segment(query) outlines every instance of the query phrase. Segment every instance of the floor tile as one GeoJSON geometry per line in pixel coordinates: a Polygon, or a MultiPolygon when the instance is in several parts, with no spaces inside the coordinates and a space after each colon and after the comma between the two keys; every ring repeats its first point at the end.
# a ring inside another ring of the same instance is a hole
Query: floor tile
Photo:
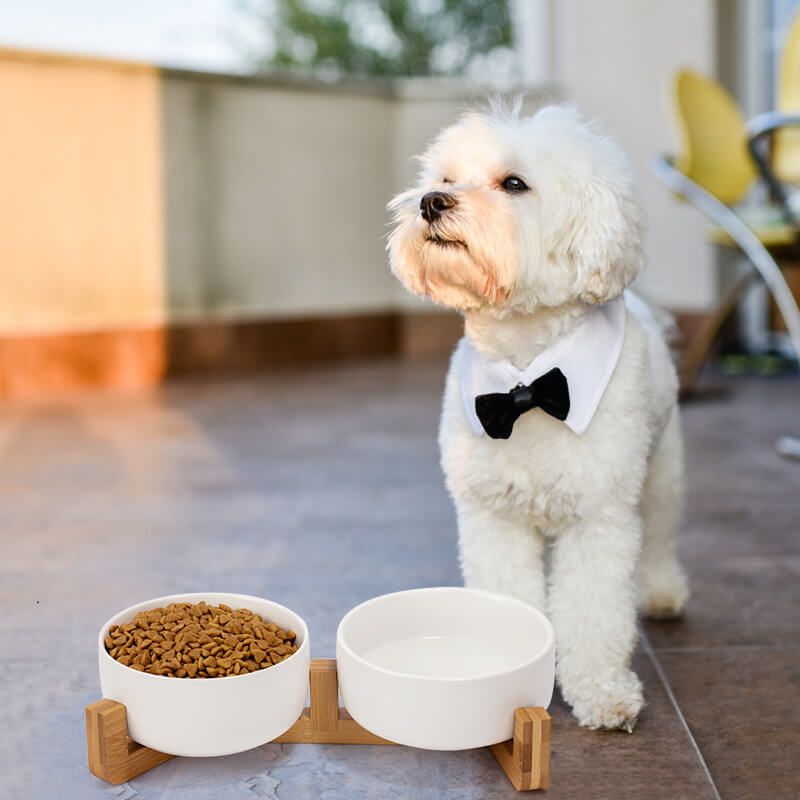
{"type": "Polygon", "coordinates": [[[795,553],[733,556],[720,552],[711,562],[687,563],[692,595],[683,619],[676,621],[646,621],[646,628],[655,648],[766,647],[779,647],[800,642],[800,613],[797,608],[800,597],[800,545],[795,553]]]}
{"type": "Polygon", "coordinates": [[[659,659],[722,797],[742,800],[796,800],[800,792],[800,648],[792,650],[709,650],[690,652],[658,653],[659,659]]]}
{"type": "Polygon", "coordinates": [[[568,707],[558,696],[550,710],[553,720],[552,786],[546,792],[546,798],[611,798],[628,800],[689,798],[693,800],[714,799],[713,790],[693,747],[649,659],[639,652],[634,660],[634,668],[644,684],[646,704],[633,735],[617,731],[591,731],[580,727],[571,715],[568,707]]]}

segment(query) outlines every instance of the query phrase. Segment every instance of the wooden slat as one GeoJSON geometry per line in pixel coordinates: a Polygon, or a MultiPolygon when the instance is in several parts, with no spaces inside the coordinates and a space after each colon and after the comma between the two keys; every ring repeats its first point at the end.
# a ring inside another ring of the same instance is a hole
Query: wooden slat
{"type": "Polygon", "coordinates": [[[506,774],[515,789],[520,790],[522,786],[522,779],[521,770],[518,764],[514,761],[512,750],[512,740],[502,742],[490,746],[490,749],[501,767],[506,774]]]}
{"type": "Polygon", "coordinates": [[[283,743],[310,743],[313,741],[311,733],[310,707],[306,707],[296,722],[283,734],[271,741],[283,743]]]}
{"type": "Polygon", "coordinates": [[[316,735],[336,732],[339,718],[338,691],[338,682],[335,659],[315,659],[310,666],[310,718],[312,735],[316,735]]]}
{"type": "Polygon", "coordinates": [[[522,775],[529,775],[532,770],[533,755],[532,751],[533,745],[533,721],[525,708],[515,711],[512,752],[515,762],[519,764],[522,775]]]}
{"type": "Polygon", "coordinates": [[[373,734],[365,729],[353,720],[340,717],[336,730],[314,733],[311,729],[310,717],[301,717],[287,732],[271,741],[283,743],[311,743],[344,744],[390,745],[394,743],[373,734]]]}
{"type": "Polygon", "coordinates": [[[550,764],[550,738],[551,718],[544,708],[527,707],[515,710],[514,729],[514,736],[512,740],[492,745],[490,749],[517,791],[545,788],[549,784],[550,764]]]}
{"type": "Polygon", "coordinates": [[[532,751],[534,755],[534,761],[532,770],[531,789],[546,788],[549,782],[550,772],[551,742],[551,718],[545,709],[538,707],[529,707],[524,709],[534,722],[533,731],[532,751]]]}
{"type": "Polygon", "coordinates": [[[335,659],[312,659],[310,667],[310,689],[311,703],[298,720],[289,730],[273,741],[282,742],[300,742],[344,744],[394,744],[389,741],[373,734],[365,729],[352,719],[346,710],[338,706],[338,681],[335,659]]]}
{"type": "Polygon", "coordinates": [[[143,746],[129,739],[127,733],[126,709],[124,705],[104,698],[86,707],[87,753],[90,772],[96,776],[115,785],[120,784],[174,757],[143,746]]]}

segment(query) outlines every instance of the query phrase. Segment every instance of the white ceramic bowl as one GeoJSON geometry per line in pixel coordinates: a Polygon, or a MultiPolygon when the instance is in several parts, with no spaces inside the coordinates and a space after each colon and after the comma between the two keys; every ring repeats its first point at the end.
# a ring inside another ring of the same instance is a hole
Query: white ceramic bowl
{"type": "Polygon", "coordinates": [[[160,751],[180,756],[219,756],[248,750],[271,740],[285,732],[299,717],[305,705],[308,688],[310,651],[308,629],[303,619],[288,608],[268,600],[245,595],[221,593],[195,593],[161,597],[132,606],[114,615],[101,628],[98,641],[101,690],[104,697],[126,704],[128,735],[137,742],[160,751]],[[202,680],[161,676],[140,672],[120,664],[106,652],[104,641],[111,626],[132,620],[137,612],[165,606],[174,602],[198,603],[203,600],[210,605],[225,604],[233,608],[247,608],[285,629],[296,631],[298,650],[288,658],[271,667],[248,674],[202,680]]]}
{"type": "Polygon", "coordinates": [[[461,588],[447,587],[411,590],[380,596],[355,607],[343,617],[337,631],[337,670],[344,705],[355,720],[367,730],[399,744],[434,750],[458,750],[485,746],[512,738],[514,709],[522,706],[549,706],[554,685],[555,639],[550,620],[531,606],[507,596],[461,588]]]}

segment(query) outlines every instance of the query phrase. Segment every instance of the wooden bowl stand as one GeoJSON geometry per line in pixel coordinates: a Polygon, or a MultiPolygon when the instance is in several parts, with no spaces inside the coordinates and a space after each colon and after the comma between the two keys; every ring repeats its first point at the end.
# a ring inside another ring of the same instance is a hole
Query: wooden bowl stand
{"type": "MultiPolygon", "coordinates": [[[[126,706],[113,700],[103,699],[86,707],[86,719],[88,763],[92,774],[112,784],[121,784],[174,757],[136,743],[127,736],[126,706]]],[[[271,741],[291,743],[328,743],[386,745],[394,744],[363,729],[338,703],[338,683],[335,659],[312,659],[310,665],[310,704],[288,731],[271,741]]],[[[512,739],[489,747],[517,791],[545,788],[548,784],[550,767],[550,737],[551,719],[546,710],[538,707],[516,708],[512,739]]]]}

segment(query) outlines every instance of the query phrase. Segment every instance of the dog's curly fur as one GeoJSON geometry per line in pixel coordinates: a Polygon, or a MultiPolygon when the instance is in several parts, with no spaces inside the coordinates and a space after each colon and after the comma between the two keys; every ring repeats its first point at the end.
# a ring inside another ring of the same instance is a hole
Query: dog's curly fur
{"type": "MultiPolygon", "coordinates": [[[[683,469],[676,377],[660,324],[643,301],[626,292],[626,330],[620,358],[591,424],[581,436],[538,409],[520,416],[509,441],[474,434],[462,404],[458,347],[447,378],[439,437],[445,479],[456,506],[462,569],[466,585],[511,594],[547,611],[556,628],[558,685],[582,725],[632,730],[643,702],[641,683],[629,667],[636,636],[636,566],[642,607],[650,616],[680,615],[689,593],[675,550],[683,503],[683,469]]],[[[389,203],[395,219],[388,246],[392,269],[406,287],[465,314],[465,336],[476,349],[524,368],[557,338],[573,329],[594,306],[620,296],[642,267],[642,220],[629,163],[617,145],[584,122],[573,109],[552,105],[525,119],[517,113],[471,113],[443,131],[424,154],[419,184],[389,203]],[[429,191],[445,191],[454,204],[430,222],[420,214],[420,198],[429,191]],[[503,183],[510,174],[523,179],[528,191],[508,191],[503,183]]]]}

